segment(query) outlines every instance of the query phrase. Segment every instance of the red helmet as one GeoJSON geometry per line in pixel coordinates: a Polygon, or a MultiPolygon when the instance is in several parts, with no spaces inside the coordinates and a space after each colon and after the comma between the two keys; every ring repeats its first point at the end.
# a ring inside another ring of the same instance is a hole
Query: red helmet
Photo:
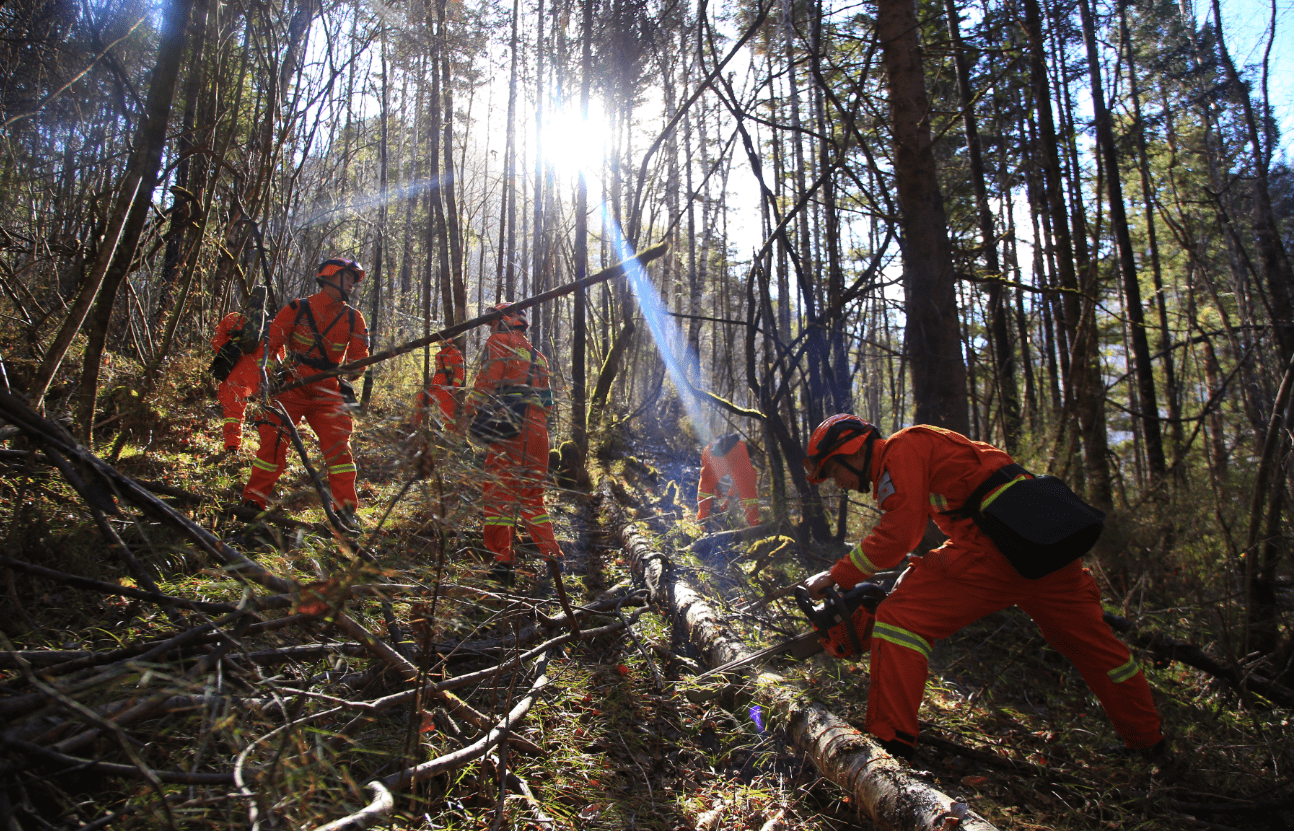
{"type": "Polygon", "coordinates": [[[810,438],[803,463],[808,481],[815,485],[827,479],[823,469],[827,461],[835,455],[852,455],[864,446],[869,436],[879,435],[879,430],[873,425],[852,414],[836,414],[823,421],[814,431],[810,438]]]}
{"type": "Polygon", "coordinates": [[[524,310],[512,310],[514,304],[510,302],[502,302],[495,305],[493,309],[504,313],[493,322],[493,330],[497,332],[514,330],[525,331],[528,326],[528,320],[524,310]]]}
{"type": "Polygon", "coordinates": [[[322,262],[319,267],[316,279],[322,284],[328,279],[344,271],[349,271],[355,274],[355,284],[362,282],[366,276],[363,267],[358,261],[341,258],[332,258],[322,262]]]}

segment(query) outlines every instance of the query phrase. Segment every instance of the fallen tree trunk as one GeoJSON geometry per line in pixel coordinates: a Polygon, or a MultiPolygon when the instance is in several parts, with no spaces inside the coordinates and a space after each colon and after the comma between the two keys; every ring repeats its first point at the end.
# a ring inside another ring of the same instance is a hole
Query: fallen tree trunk
{"type": "MultiPolygon", "coordinates": [[[[806,695],[795,683],[775,673],[762,672],[752,679],[752,694],[824,776],[843,788],[878,826],[889,831],[932,831],[954,827],[971,831],[990,831],[995,827],[966,808],[966,803],[945,795],[887,754],[872,738],[859,732],[806,695]]],[[[610,523],[636,573],[645,581],[653,606],[676,622],[712,667],[740,658],[751,652],[706,600],[684,581],[675,577],[669,556],[653,548],[650,536],[632,522],[606,485],[601,491],[610,523]]]]}

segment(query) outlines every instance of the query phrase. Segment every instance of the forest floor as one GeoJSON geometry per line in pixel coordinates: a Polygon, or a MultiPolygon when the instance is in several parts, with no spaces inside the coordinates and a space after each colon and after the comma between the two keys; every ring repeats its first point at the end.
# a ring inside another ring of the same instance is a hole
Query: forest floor
{"type": "MultiPolygon", "coordinates": [[[[411,684],[333,625],[342,612],[416,663],[422,681],[446,683],[516,656],[507,640],[550,643],[563,632],[553,585],[530,543],[522,541],[519,580],[509,592],[487,581],[479,515],[480,453],[461,446],[446,450],[432,475],[417,479],[408,465],[408,431],[397,396],[379,397],[358,423],[355,444],[365,534],[356,542],[328,532],[309,481],[295,462],[280,484],[282,522],[248,522],[231,515],[256,442],[254,432],[236,456],[218,454],[218,423],[200,385],[176,387],[166,411],[125,445],[116,467],[170,495],[170,503],[271,571],[302,586],[287,609],[265,611],[151,658],[144,648],[219,617],[218,612],[165,606],[76,586],[62,576],[5,568],[0,652],[0,816],[13,828],[314,828],[360,811],[374,799],[373,782],[470,746],[482,733],[442,698],[384,704],[411,684]],[[113,720],[142,700],[163,702],[135,722],[113,720]]],[[[567,555],[564,582],[573,605],[602,604],[581,625],[606,632],[544,650],[545,689],[512,730],[512,748],[453,764],[399,789],[379,827],[403,829],[868,829],[876,826],[751,707],[714,694],[694,651],[644,601],[594,490],[552,489],[548,510],[567,555]]],[[[1104,750],[1118,740],[1080,677],[1018,609],[985,618],[934,648],[916,768],[1000,829],[1289,828],[1294,821],[1288,711],[1242,705],[1232,690],[1185,666],[1146,666],[1174,751],[1156,763],[1115,757],[1104,750]]],[[[699,449],[687,433],[653,415],[622,428],[589,460],[594,479],[612,478],[637,497],[639,521],[755,649],[807,627],[790,602],[751,608],[766,592],[815,572],[832,557],[766,541],[700,562],[687,549],[705,531],[692,520],[699,449]]],[[[9,457],[0,480],[4,549],[11,560],[129,587],[138,585],[110,555],[89,510],[54,468],[9,457]]],[[[112,525],[165,595],[220,604],[245,602],[250,589],[166,524],[123,505],[112,525]]],[[[867,666],[818,657],[777,668],[855,726],[864,724],[867,666]]],[[[539,674],[531,658],[452,691],[493,722],[523,697],[539,674]]],[[[1153,623],[1169,628],[1186,607],[1154,610],[1153,623]]],[[[10,451],[32,448],[18,436],[10,451]]]]}

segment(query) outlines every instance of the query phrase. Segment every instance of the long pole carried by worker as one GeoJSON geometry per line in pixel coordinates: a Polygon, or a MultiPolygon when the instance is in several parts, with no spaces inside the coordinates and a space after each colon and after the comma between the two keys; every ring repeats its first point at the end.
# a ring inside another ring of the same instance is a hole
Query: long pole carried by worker
{"type": "MultiPolygon", "coordinates": [[[[483,315],[446,327],[427,335],[372,355],[366,358],[323,371],[291,383],[277,390],[276,394],[314,383],[327,378],[356,372],[361,369],[390,359],[436,342],[447,341],[463,333],[496,320],[502,316],[502,311],[493,309],[483,315]]],[[[629,268],[643,266],[665,254],[669,243],[661,242],[642,251],[635,256],[587,277],[557,287],[525,299],[513,302],[509,308],[510,313],[523,310],[571,293],[582,287],[588,287],[626,274],[629,268]]]]}

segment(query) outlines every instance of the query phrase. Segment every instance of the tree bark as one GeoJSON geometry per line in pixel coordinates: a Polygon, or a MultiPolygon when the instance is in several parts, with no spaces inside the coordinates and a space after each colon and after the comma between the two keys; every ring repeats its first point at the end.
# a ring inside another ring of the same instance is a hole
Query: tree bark
{"type": "Polygon", "coordinates": [[[955,282],[945,210],[938,183],[930,124],[930,105],[926,90],[914,0],[878,0],[876,24],[889,91],[889,110],[894,139],[894,171],[904,228],[903,250],[906,327],[906,353],[910,363],[916,422],[940,426],[964,433],[969,430],[965,363],[961,350],[955,292],[955,282]]]}
{"type": "Polygon", "coordinates": [[[1080,0],[1079,7],[1086,50],[1098,148],[1105,166],[1105,178],[1110,211],[1109,222],[1115,237],[1119,258],[1140,409],[1140,419],[1152,486],[1162,480],[1166,471],[1153,365],[1151,360],[1136,260],[1123,197],[1118,149],[1115,142],[1109,109],[1106,104],[1097,48],[1094,19],[1089,0],[1080,0]]]}
{"type": "Polygon", "coordinates": [[[956,0],[945,0],[945,10],[957,77],[959,100],[966,132],[971,180],[974,190],[982,252],[988,281],[984,284],[987,295],[995,370],[993,374],[993,383],[1001,402],[1005,449],[1013,455],[1018,449],[1022,427],[1021,411],[1016,381],[1014,349],[1011,340],[1005,289],[997,282],[1002,277],[992,210],[989,202],[981,142],[971,86],[970,73],[961,36],[956,0]]]}

